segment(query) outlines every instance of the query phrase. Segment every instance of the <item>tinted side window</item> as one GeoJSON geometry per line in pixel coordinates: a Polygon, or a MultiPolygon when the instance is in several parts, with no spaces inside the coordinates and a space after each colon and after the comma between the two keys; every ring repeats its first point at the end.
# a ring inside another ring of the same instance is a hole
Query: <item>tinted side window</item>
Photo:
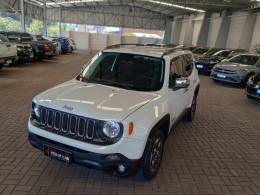
{"type": "Polygon", "coordinates": [[[174,85],[176,80],[176,78],[180,78],[184,76],[185,76],[184,61],[183,57],[181,56],[174,58],[171,62],[170,67],[169,82],[169,86],[171,89],[174,85]]]}
{"type": "Polygon", "coordinates": [[[186,77],[190,75],[191,74],[193,70],[194,64],[193,58],[191,54],[188,54],[184,56],[184,64],[185,72],[184,76],[186,76],[186,77]]]}

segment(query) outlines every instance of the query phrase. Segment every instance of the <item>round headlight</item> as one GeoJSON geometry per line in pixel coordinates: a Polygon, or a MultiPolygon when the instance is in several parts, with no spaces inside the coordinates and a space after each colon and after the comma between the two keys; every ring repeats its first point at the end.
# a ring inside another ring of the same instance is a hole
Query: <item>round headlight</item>
{"type": "Polygon", "coordinates": [[[108,121],[110,122],[105,122],[103,126],[103,132],[106,136],[110,138],[114,138],[118,136],[120,132],[120,127],[119,123],[118,123],[114,121],[108,121]]]}
{"type": "Polygon", "coordinates": [[[40,117],[40,110],[39,105],[35,104],[33,110],[34,114],[38,117],[40,117]]]}

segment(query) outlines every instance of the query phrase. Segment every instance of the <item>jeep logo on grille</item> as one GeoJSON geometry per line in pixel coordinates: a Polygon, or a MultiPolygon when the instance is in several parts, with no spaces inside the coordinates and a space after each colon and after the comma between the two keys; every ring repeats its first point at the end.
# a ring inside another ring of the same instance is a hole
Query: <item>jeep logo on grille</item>
{"type": "Polygon", "coordinates": [[[72,111],[73,109],[74,108],[66,105],[64,105],[63,108],[67,110],[72,111]]]}

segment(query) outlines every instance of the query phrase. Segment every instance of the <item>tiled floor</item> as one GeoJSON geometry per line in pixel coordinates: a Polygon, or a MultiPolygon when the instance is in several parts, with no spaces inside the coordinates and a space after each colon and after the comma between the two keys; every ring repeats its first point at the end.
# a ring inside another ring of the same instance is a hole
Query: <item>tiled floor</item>
{"type": "Polygon", "coordinates": [[[93,195],[98,194],[226,194],[260,194],[260,104],[246,98],[242,89],[230,86],[225,86],[211,81],[208,76],[201,76],[201,88],[196,119],[193,123],[181,122],[167,141],[161,169],[158,176],[152,182],[140,182],[135,177],[125,178],[119,178],[110,176],[101,171],[88,168],[73,164],[69,165],[48,158],[29,144],[27,140],[27,122],[31,106],[32,97],[42,91],[50,87],[74,77],[88,60],[87,54],[81,53],[75,53],[70,55],[59,56],[55,59],[32,64],[20,65],[0,70],[0,194],[89,194],[93,195]]]}

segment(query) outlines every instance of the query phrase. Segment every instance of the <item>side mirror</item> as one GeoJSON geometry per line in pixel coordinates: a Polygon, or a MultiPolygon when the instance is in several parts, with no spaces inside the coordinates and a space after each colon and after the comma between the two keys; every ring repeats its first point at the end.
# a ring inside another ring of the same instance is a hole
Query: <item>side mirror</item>
{"type": "Polygon", "coordinates": [[[184,88],[185,89],[189,87],[190,85],[190,79],[186,78],[177,78],[175,82],[175,84],[173,88],[174,90],[183,89],[184,88]]]}

